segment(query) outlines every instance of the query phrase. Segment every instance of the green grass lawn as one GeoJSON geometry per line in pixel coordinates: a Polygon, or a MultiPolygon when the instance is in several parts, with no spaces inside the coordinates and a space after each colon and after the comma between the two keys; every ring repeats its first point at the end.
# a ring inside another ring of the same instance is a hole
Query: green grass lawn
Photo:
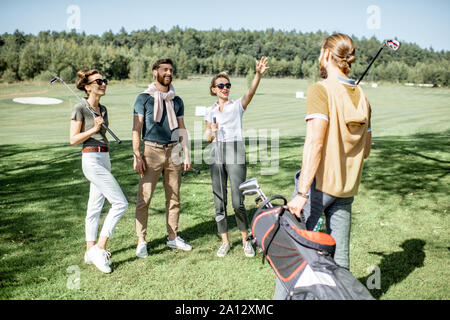
{"type": "MultiPolygon", "coordinates": [[[[109,109],[111,128],[124,142],[119,145],[111,141],[112,170],[128,199],[130,205],[109,243],[113,264],[113,273],[106,275],[83,263],[84,245],[84,221],[89,185],[81,170],[80,148],[68,145],[70,111],[76,101],[64,87],[35,83],[0,85],[0,285],[0,299],[272,299],[275,280],[274,274],[269,265],[261,263],[261,253],[251,260],[244,256],[231,209],[230,214],[232,249],[223,260],[215,256],[220,240],[214,220],[214,208],[208,167],[204,162],[193,165],[202,172],[198,176],[190,172],[183,176],[182,193],[181,235],[195,248],[189,253],[166,248],[165,207],[162,183],[157,187],[151,206],[149,222],[149,238],[150,256],[146,259],[135,258],[136,242],[134,216],[138,177],[132,169],[131,140],[132,109],[136,95],[147,87],[129,82],[116,82],[109,86],[107,95],[101,100],[109,109]],[[54,106],[37,106],[14,104],[12,97],[43,96],[63,99],[64,103],[54,106]],[[79,272],[80,289],[70,289],[67,284],[75,275],[66,269],[75,266],[79,272]]],[[[372,126],[374,137],[371,155],[365,164],[360,191],[354,202],[351,241],[351,271],[364,285],[373,273],[370,268],[376,266],[381,270],[381,289],[370,290],[377,299],[449,299],[450,187],[450,90],[413,88],[385,84],[375,89],[364,88],[373,108],[372,126]]],[[[295,99],[295,91],[305,91],[311,82],[291,79],[263,79],[259,90],[244,117],[244,129],[250,134],[264,128],[277,130],[280,137],[278,171],[272,175],[262,175],[261,170],[269,165],[260,161],[248,165],[248,178],[257,177],[267,195],[279,194],[290,197],[293,186],[293,175],[300,166],[305,130],[305,100],[295,99]]],[[[184,99],[186,124],[195,140],[194,128],[203,126],[202,119],[194,116],[195,106],[207,106],[215,102],[208,92],[209,77],[174,82],[175,90],[184,99]]],[[[233,79],[233,98],[237,98],[246,91],[246,79],[233,79]]],[[[253,197],[246,197],[246,204],[250,217],[254,212],[253,197]]],[[[254,150],[247,149],[249,157],[254,156],[254,150]]],[[[110,208],[106,203],[104,213],[110,208]]]]}

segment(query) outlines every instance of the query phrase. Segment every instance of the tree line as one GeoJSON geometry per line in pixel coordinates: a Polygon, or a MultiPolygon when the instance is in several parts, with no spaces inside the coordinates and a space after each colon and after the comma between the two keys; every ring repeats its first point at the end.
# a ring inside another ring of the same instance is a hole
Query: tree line
{"type": "MultiPolygon", "coordinates": [[[[175,77],[186,78],[191,75],[209,75],[224,71],[237,76],[250,76],[254,71],[255,59],[264,56],[270,57],[270,68],[267,76],[280,77],[313,78],[318,79],[318,57],[323,40],[330,34],[321,31],[304,33],[295,30],[290,32],[271,29],[260,31],[215,29],[208,31],[201,31],[190,28],[181,28],[177,26],[168,31],[158,30],[155,26],[147,30],[128,32],[123,28],[117,33],[109,31],[99,35],[89,35],[73,31],[69,32],[42,31],[36,35],[23,33],[17,30],[11,34],[5,33],[0,36],[0,79],[4,82],[10,82],[33,79],[49,80],[53,75],[58,75],[67,81],[74,81],[78,69],[99,69],[107,79],[129,79],[140,81],[152,79],[151,67],[156,60],[162,57],[171,57],[175,63],[175,77]]],[[[403,43],[398,51],[384,50],[364,80],[397,82],[428,83],[445,86],[450,85],[450,52],[421,48],[415,43],[403,43]]],[[[352,66],[351,77],[359,78],[382,43],[373,37],[369,39],[352,36],[356,49],[356,61],[352,66]]]]}

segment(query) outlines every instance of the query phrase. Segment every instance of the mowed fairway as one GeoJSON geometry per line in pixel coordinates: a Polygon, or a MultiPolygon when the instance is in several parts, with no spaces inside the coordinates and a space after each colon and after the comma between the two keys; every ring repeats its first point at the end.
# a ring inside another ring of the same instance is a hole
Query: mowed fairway
{"type": "MultiPolygon", "coordinates": [[[[194,163],[194,167],[201,171],[199,175],[190,172],[183,176],[182,193],[181,236],[194,247],[192,252],[174,251],[166,247],[165,202],[162,182],[158,185],[151,205],[149,223],[149,258],[139,260],[135,255],[136,243],[134,217],[138,178],[132,169],[131,137],[132,111],[136,95],[146,89],[145,83],[113,82],[101,102],[108,107],[111,129],[124,141],[119,146],[111,139],[112,170],[129,201],[129,209],[120,221],[109,246],[112,256],[113,273],[104,275],[93,266],[84,264],[84,219],[90,185],[81,172],[80,146],[73,147],[68,144],[70,112],[77,100],[60,84],[52,86],[42,83],[0,84],[0,299],[272,299],[275,280],[274,274],[269,265],[261,263],[261,253],[251,260],[244,256],[231,207],[228,208],[232,245],[230,253],[222,260],[215,255],[220,242],[214,219],[214,207],[208,166],[204,161],[194,163]],[[51,106],[14,104],[13,97],[58,97],[64,103],[51,106]]],[[[445,88],[411,88],[398,85],[382,84],[377,88],[363,87],[372,106],[373,143],[371,155],[365,164],[360,191],[353,205],[351,240],[351,271],[364,284],[378,285],[373,279],[374,267],[379,271],[380,287],[370,290],[377,299],[449,299],[450,223],[450,90],[445,88]]],[[[290,198],[293,186],[293,176],[300,166],[305,132],[305,100],[295,98],[295,91],[306,91],[312,80],[262,79],[260,87],[244,116],[244,130],[247,136],[268,136],[268,157],[263,143],[257,149],[247,148],[248,157],[259,156],[248,167],[247,177],[257,177],[266,195],[280,194],[290,198]],[[260,174],[270,166],[275,167],[273,175],[260,174]],[[277,157],[275,147],[279,136],[277,157]]],[[[173,87],[185,102],[185,121],[193,142],[193,159],[202,159],[202,149],[208,145],[201,142],[203,119],[194,115],[196,106],[210,106],[215,100],[209,94],[209,77],[195,77],[188,80],[176,80],[173,87]]],[[[232,98],[239,98],[247,89],[246,79],[232,78],[232,98]]],[[[255,211],[253,197],[246,197],[246,205],[250,218],[255,211]]],[[[103,218],[110,206],[105,204],[103,218]]]]}

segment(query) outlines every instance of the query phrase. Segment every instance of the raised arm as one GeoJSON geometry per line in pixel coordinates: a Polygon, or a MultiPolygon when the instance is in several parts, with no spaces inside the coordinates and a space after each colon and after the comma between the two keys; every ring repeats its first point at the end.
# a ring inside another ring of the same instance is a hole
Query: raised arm
{"type": "Polygon", "coordinates": [[[253,79],[249,89],[247,93],[242,97],[241,101],[243,109],[245,110],[252,99],[259,85],[262,76],[269,67],[267,65],[268,61],[268,57],[261,57],[260,61],[256,61],[256,71],[254,79],[253,79]]]}

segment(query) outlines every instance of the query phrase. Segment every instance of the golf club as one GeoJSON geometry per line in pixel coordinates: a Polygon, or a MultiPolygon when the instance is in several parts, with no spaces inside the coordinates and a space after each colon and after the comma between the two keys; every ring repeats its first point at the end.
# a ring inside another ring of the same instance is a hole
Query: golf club
{"type": "Polygon", "coordinates": [[[396,51],[398,50],[400,46],[400,42],[399,41],[390,39],[391,40],[385,40],[383,44],[364,72],[357,82],[356,84],[357,86],[366,74],[371,66],[384,48],[385,47],[387,46],[388,47],[394,51],[396,51]]]}
{"type": "MultiPolygon", "coordinates": [[[[87,105],[86,101],[85,101],[78,96],[65,82],[64,80],[59,77],[54,77],[50,82],[50,84],[53,84],[58,81],[62,83],[70,90],[73,95],[77,97],[77,98],[89,111],[93,116],[94,118],[97,117],[97,116],[93,110],[87,105]]],[[[116,142],[120,144],[122,142],[121,141],[103,122],[102,126],[105,130],[106,129],[109,134],[114,138],[116,142]]]]}
{"type": "MultiPolygon", "coordinates": [[[[239,185],[239,190],[241,190],[242,194],[245,195],[249,195],[258,194],[258,196],[256,200],[261,201],[259,200],[263,201],[267,200],[267,198],[261,189],[258,183],[256,178],[252,178],[248,180],[239,185]]],[[[271,208],[274,206],[270,203],[271,202],[267,203],[267,207],[271,208]]]]}
{"type": "Polygon", "coordinates": [[[258,195],[254,200],[257,207],[259,207],[259,203],[265,200],[265,196],[258,191],[260,190],[255,189],[251,189],[249,190],[245,190],[241,193],[245,196],[248,195],[253,195],[257,194],[258,195]]]}
{"type": "Polygon", "coordinates": [[[239,188],[241,191],[253,189],[260,189],[256,178],[252,178],[244,182],[239,185],[239,188]]]}
{"type": "Polygon", "coordinates": [[[244,195],[251,195],[258,194],[258,190],[254,189],[249,189],[251,190],[245,190],[241,193],[244,195]]]}
{"type": "MultiPolygon", "coordinates": [[[[239,185],[239,189],[245,197],[245,195],[252,195],[256,194],[258,195],[255,199],[255,203],[259,208],[259,203],[267,200],[267,198],[259,186],[259,185],[256,178],[252,178],[244,182],[239,185]]],[[[251,240],[253,244],[257,240],[253,237],[251,232],[250,232],[247,238],[247,240],[251,240]]],[[[269,208],[273,208],[273,206],[269,201],[265,206],[269,208]]],[[[258,250],[259,253],[263,252],[263,251],[260,247],[258,250]]]]}
{"type": "Polygon", "coordinates": [[[200,174],[200,170],[196,169],[192,167],[189,170],[185,171],[182,172],[182,176],[183,176],[189,172],[193,172],[196,175],[200,174]]]}
{"type": "MultiPolygon", "coordinates": [[[[258,183],[256,178],[252,178],[240,184],[239,188],[241,191],[243,195],[251,195],[258,194],[258,196],[255,200],[257,207],[261,207],[259,205],[260,202],[264,202],[268,199],[263,192],[258,183]]],[[[319,232],[323,222],[324,222],[324,218],[320,217],[316,225],[313,230],[314,231],[319,232]]],[[[267,208],[273,208],[271,201],[273,197],[269,201],[262,205],[267,208]]],[[[304,215],[302,211],[301,215],[302,215],[301,221],[305,221],[304,215]]]]}

